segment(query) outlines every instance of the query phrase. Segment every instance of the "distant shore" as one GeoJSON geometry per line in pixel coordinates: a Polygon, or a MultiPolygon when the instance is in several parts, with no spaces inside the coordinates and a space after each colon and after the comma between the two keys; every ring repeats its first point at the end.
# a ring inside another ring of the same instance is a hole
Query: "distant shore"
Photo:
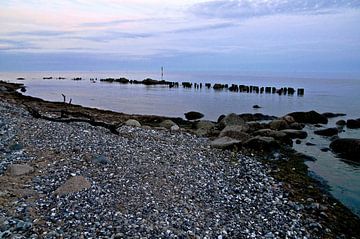
{"type": "MultiPolygon", "coordinates": [[[[286,197],[294,203],[294,211],[302,214],[303,223],[307,231],[316,238],[336,238],[336,236],[347,238],[356,238],[360,232],[360,219],[328,194],[324,190],[318,182],[308,176],[307,169],[304,163],[304,159],[287,148],[281,146],[278,151],[286,160],[268,160],[269,155],[265,148],[261,151],[257,148],[246,148],[239,151],[231,147],[231,150],[240,157],[243,155],[248,155],[252,158],[256,157],[265,165],[267,173],[283,183],[281,187],[285,192],[286,197]]],[[[55,125],[61,122],[75,122],[85,123],[114,131],[122,135],[123,131],[119,132],[118,128],[123,126],[130,120],[137,120],[145,130],[154,129],[166,132],[174,125],[171,125],[168,130],[166,125],[162,124],[165,120],[171,121],[177,125],[179,129],[173,128],[174,132],[180,130],[180,134],[189,133],[194,134],[198,130],[196,121],[188,121],[181,118],[175,118],[155,116],[131,115],[95,109],[64,103],[49,102],[20,94],[16,90],[22,87],[21,85],[2,83],[0,85],[8,90],[0,91],[1,101],[14,108],[18,107],[23,111],[30,113],[33,117],[46,120],[51,126],[52,120],[55,125]]],[[[216,138],[219,133],[216,129],[204,134],[212,140],[216,138]]],[[[9,203],[8,198],[0,203],[9,203]]],[[[75,148],[75,145],[71,145],[70,148],[75,148]]],[[[2,180],[8,179],[1,176],[2,180]]],[[[62,127],[67,127],[66,123],[62,127]]],[[[85,131],[89,130],[84,128],[85,131]]]]}

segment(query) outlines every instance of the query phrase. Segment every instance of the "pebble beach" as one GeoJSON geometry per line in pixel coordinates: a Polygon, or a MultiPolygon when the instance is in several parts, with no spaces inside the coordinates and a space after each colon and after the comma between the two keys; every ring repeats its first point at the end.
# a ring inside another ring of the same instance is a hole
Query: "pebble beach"
{"type": "Polygon", "coordinates": [[[207,139],[194,136],[188,133],[130,127],[124,126],[118,128],[119,135],[112,134],[105,128],[91,126],[85,123],[58,123],[32,118],[25,109],[2,101],[0,107],[1,158],[0,171],[1,188],[0,238],[313,238],[308,228],[322,226],[302,214],[300,205],[288,199],[286,190],[282,187],[282,183],[269,176],[267,167],[252,157],[211,148],[207,139]]]}

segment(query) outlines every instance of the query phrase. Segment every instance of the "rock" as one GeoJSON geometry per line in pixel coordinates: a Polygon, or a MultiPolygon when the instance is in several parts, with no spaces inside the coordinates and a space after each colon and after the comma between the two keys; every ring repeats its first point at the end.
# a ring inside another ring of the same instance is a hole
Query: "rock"
{"type": "Polygon", "coordinates": [[[0,86],[0,92],[9,92],[8,88],[4,86],[0,86]]]}
{"type": "Polygon", "coordinates": [[[217,120],[217,123],[220,123],[222,119],[223,119],[227,116],[223,115],[220,115],[217,120]]]}
{"type": "Polygon", "coordinates": [[[316,144],[309,142],[308,142],[304,145],[309,146],[315,146],[316,144]]]}
{"type": "Polygon", "coordinates": [[[337,138],[339,139],[335,139],[330,145],[330,148],[335,152],[348,159],[360,162],[360,156],[359,158],[360,152],[360,139],[346,138],[337,138]]]}
{"type": "Polygon", "coordinates": [[[292,123],[289,125],[290,130],[291,129],[302,130],[305,126],[305,124],[296,122],[292,123]]]}
{"type": "Polygon", "coordinates": [[[321,148],[320,150],[323,152],[327,152],[331,149],[327,148],[321,148]]]}
{"type": "Polygon", "coordinates": [[[344,120],[340,120],[336,122],[336,125],[343,126],[344,126],[346,125],[346,121],[344,120]]]}
{"type": "Polygon", "coordinates": [[[341,116],[346,116],[346,114],[342,113],[335,113],[328,112],[321,114],[327,118],[333,118],[341,116]]]}
{"type": "Polygon", "coordinates": [[[295,120],[292,116],[288,115],[285,116],[281,118],[284,120],[289,124],[295,123],[296,121],[295,120]]]}
{"type": "Polygon", "coordinates": [[[224,137],[226,136],[231,138],[236,139],[242,142],[244,142],[250,138],[250,135],[246,133],[245,133],[249,128],[246,124],[244,125],[236,125],[226,126],[220,133],[219,137],[224,137]]]}
{"type": "Polygon", "coordinates": [[[356,129],[360,128],[360,120],[350,119],[346,121],[348,122],[346,123],[347,127],[348,128],[352,129],[356,129]]]}
{"type": "Polygon", "coordinates": [[[93,158],[93,162],[97,164],[103,164],[103,165],[111,163],[111,162],[107,157],[103,155],[98,155],[100,156],[96,156],[93,158]]]}
{"type": "Polygon", "coordinates": [[[221,129],[225,128],[226,126],[237,125],[244,125],[245,123],[245,122],[241,117],[234,113],[231,113],[226,116],[220,121],[219,125],[221,129]]]}
{"type": "Polygon", "coordinates": [[[325,129],[319,130],[314,131],[315,134],[323,136],[330,136],[337,135],[338,133],[338,129],[336,128],[329,128],[325,129]]]}
{"type": "Polygon", "coordinates": [[[243,146],[247,148],[258,150],[270,151],[281,148],[280,147],[278,143],[277,143],[273,137],[269,137],[257,136],[255,137],[254,137],[245,142],[243,146]]]}
{"type": "Polygon", "coordinates": [[[224,136],[226,137],[221,137],[214,140],[210,142],[210,146],[215,147],[213,148],[226,149],[230,149],[234,147],[240,147],[241,145],[241,141],[228,137],[224,136]]]}
{"type": "Polygon", "coordinates": [[[173,131],[179,131],[180,129],[181,128],[177,125],[172,125],[174,126],[171,126],[170,130],[173,131]]]}
{"type": "Polygon", "coordinates": [[[9,146],[10,151],[11,150],[14,151],[18,151],[23,149],[23,145],[20,143],[16,143],[9,146]]]}
{"type": "Polygon", "coordinates": [[[186,119],[189,120],[195,120],[203,118],[205,116],[202,113],[193,111],[189,111],[191,112],[188,112],[184,114],[186,119]]]}
{"type": "Polygon", "coordinates": [[[252,121],[256,121],[273,120],[277,118],[278,117],[266,115],[259,113],[252,114],[246,113],[243,114],[240,114],[239,117],[240,117],[246,122],[252,121]]]}
{"type": "Polygon", "coordinates": [[[315,111],[311,111],[307,112],[295,112],[288,114],[294,118],[296,122],[301,123],[318,124],[316,123],[326,124],[328,123],[328,119],[324,116],[320,114],[315,111]]]}
{"type": "Polygon", "coordinates": [[[277,119],[270,122],[270,129],[276,130],[280,130],[289,128],[288,124],[285,120],[281,119],[277,119]]]}
{"type": "Polygon", "coordinates": [[[292,145],[292,141],[291,139],[287,134],[280,131],[273,130],[269,129],[262,129],[255,132],[254,131],[254,135],[258,135],[268,137],[272,137],[284,144],[288,145],[292,145]]]}
{"type": "Polygon", "coordinates": [[[85,190],[91,187],[91,184],[85,177],[81,176],[74,176],[76,177],[72,177],[66,181],[63,185],[58,188],[54,193],[58,195],[64,195],[78,192],[84,190],[85,190]]]}
{"type": "Polygon", "coordinates": [[[307,136],[308,135],[307,132],[300,130],[288,129],[283,130],[279,131],[284,133],[289,137],[293,139],[305,139],[307,136]]]}
{"type": "Polygon", "coordinates": [[[126,121],[125,124],[125,125],[135,127],[141,127],[141,125],[138,121],[133,119],[130,119],[126,121]]]}
{"type": "Polygon", "coordinates": [[[304,160],[305,161],[314,161],[312,162],[316,161],[316,158],[302,153],[301,152],[297,152],[293,155],[300,158],[304,160]]]}
{"type": "Polygon", "coordinates": [[[196,123],[196,129],[201,129],[210,130],[214,128],[215,126],[216,125],[212,122],[207,120],[202,120],[196,123]]]}
{"type": "Polygon", "coordinates": [[[253,108],[255,109],[259,109],[262,108],[258,105],[253,105],[253,108]]]}
{"type": "Polygon", "coordinates": [[[160,123],[160,127],[163,127],[167,129],[171,129],[172,125],[173,126],[177,124],[175,123],[171,120],[165,120],[160,123]]]}
{"type": "Polygon", "coordinates": [[[29,230],[32,226],[32,223],[28,222],[25,222],[20,220],[16,225],[16,230],[21,231],[25,231],[29,230]]]}
{"type": "Polygon", "coordinates": [[[298,139],[294,142],[297,144],[301,144],[301,140],[298,139]]]}
{"type": "Polygon", "coordinates": [[[34,168],[26,164],[13,164],[8,167],[7,171],[10,176],[20,176],[30,174],[34,172],[34,168]]]}

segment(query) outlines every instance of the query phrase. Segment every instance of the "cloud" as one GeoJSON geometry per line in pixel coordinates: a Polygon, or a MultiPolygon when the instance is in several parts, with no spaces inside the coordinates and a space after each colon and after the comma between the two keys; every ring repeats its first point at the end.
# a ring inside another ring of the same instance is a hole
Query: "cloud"
{"type": "Polygon", "coordinates": [[[342,9],[360,8],[360,0],[290,0],[292,1],[284,0],[274,0],[270,1],[266,0],[218,0],[216,1],[210,1],[196,4],[191,7],[189,11],[197,16],[221,18],[231,18],[240,19],[263,16],[285,14],[320,14],[331,13],[339,11],[342,9]]]}
{"type": "Polygon", "coordinates": [[[42,37],[46,37],[61,36],[70,34],[73,32],[65,31],[59,31],[47,30],[44,30],[40,31],[20,31],[8,33],[7,35],[12,36],[31,36],[42,37]]]}
{"type": "Polygon", "coordinates": [[[34,45],[30,43],[25,41],[13,40],[4,39],[0,39],[0,51],[4,51],[19,50],[25,50],[36,49],[40,49],[34,45]]]}
{"type": "Polygon", "coordinates": [[[238,24],[227,22],[226,23],[222,23],[210,24],[195,26],[194,27],[180,28],[163,32],[164,33],[190,33],[197,32],[195,33],[206,31],[216,30],[219,29],[223,29],[231,27],[237,26],[238,24]]]}

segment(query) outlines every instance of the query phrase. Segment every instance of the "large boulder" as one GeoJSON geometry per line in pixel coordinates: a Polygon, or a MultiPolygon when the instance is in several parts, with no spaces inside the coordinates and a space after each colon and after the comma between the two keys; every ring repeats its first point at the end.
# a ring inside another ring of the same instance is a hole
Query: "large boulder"
{"type": "Polygon", "coordinates": [[[231,149],[235,147],[241,148],[241,141],[228,137],[224,136],[226,137],[221,137],[214,140],[210,142],[210,146],[215,148],[224,149],[231,149]]]}
{"type": "Polygon", "coordinates": [[[126,121],[125,124],[125,125],[135,127],[141,127],[141,125],[138,121],[133,119],[130,119],[126,121]]]}
{"type": "Polygon", "coordinates": [[[319,123],[323,124],[327,124],[328,122],[328,121],[327,117],[324,116],[315,111],[310,111],[308,112],[295,112],[288,114],[294,118],[296,122],[301,123],[317,124],[319,123]]]}
{"type": "Polygon", "coordinates": [[[163,127],[167,129],[171,129],[172,125],[173,126],[177,124],[175,123],[171,120],[166,120],[162,121],[159,125],[161,127],[163,127]]]}
{"type": "Polygon", "coordinates": [[[249,128],[246,124],[244,125],[236,125],[226,126],[220,133],[219,137],[226,137],[224,136],[230,137],[234,139],[241,140],[239,141],[244,142],[250,138],[250,135],[245,132],[249,129],[249,128]]]}
{"type": "Polygon", "coordinates": [[[333,118],[341,116],[346,116],[346,114],[342,113],[337,113],[325,112],[327,113],[323,113],[322,115],[328,118],[333,118]]]}
{"type": "Polygon", "coordinates": [[[195,126],[196,128],[195,134],[198,136],[202,137],[210,135],[214,132],[215,126],[216,125],[212,122],[207,120],[202,120],[198,122],[197,122],[195,126]]]}
{"type": "Polygon", "coordinates": [[[351,119],[347,120],[347,124],[346,122],[347,128],[353,129],[357,129],[360,128],[360,121],[359,119],[355,120],[357,119],[351,119]]]}
{"type": "Polygon", "coordinates": [[[184,114],[186,119],[189,120],[195,120],[203,118],[205,116],[202,113],[193,111],[189,111],[191,112],[188,112],[184,114]]]}
{"type": "Polygon", "coordinates": [[[284,133],[289,137],[293,139],[304,139],[308,136],[307,132],[300,130],[288,129],[283,130],[279,131],[284,133]]]}
{"type": "Polygon", "coordinates": [[[279,131],[268,129],[262,129],[255,132],[254,131],[254,135],[264,136],[266,137],[270,137],[274,138],[284,144],[288,145],[292,145],[292,140],[286,133],[279,131]]]}
{"type": "Polygon", "coordinates": [[[10,176],[15,176],[13,177],[27,175],[32,173],[34,172],[34,168],[26,164],[13,164],[8,167],[7,172],[10,176]]]}
{"type": "Polygon", "coordinates": [[[289,128],[289,126],[286,120],[282,119],[277,119],[270,122],[270,129],[276,130],[280,130],[289,128]]]}
{"type": "Polygon", "coordinates": [[[234,113],[231,113],[226,116],[220,121],[219,125],[221,129],[225,128],[226,126],[237,125],[244,125],[245,123],[245,121],[238,115],[234,113]]]}
{"type": "Polygon", "coordinates": [[[57,195],[65,195],[75,193],[80,191],[85,190],[91,187],[91,184],[85,177],[81,176],[74,176],[69,179],[61,186],[54,192],[57,195]]]}
{"type": "Polygon", "coordinates": [[[280,147],[280,146],[277,142],[273,137],[269,137],[257,136],[250,139],[243,144],[244,147],[256,150],[270,151],[281,148],[280,147]]]}
{"type": "Polygon", "coordinates": [[[335,152],[346,158],[351,160],[360,162],[360,156],[359,158],[360,152],[360,139],[346,138],[337,138],[339,139],[335,139],[330,145],[330,148],[335,152]]]}
{"type": "Polygon", "coordinates": [[[338,129],[336,128],[325,128],[327,129],[323,129],[314,131],[315,134],[323,136],[333,136],[338,134],[338,129]]]}
{"type": "Polygon", "coordinates": [[[305,126],[305,124],[303,123],[293,122],[295,123],[291,123],[289,126],[290,129],[302,130],[305,126]]]}

